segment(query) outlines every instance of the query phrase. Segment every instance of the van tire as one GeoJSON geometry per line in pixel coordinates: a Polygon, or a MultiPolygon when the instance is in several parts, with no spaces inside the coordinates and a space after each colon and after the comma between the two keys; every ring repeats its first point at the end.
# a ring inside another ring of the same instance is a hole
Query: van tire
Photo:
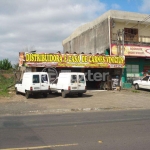
{"type": "Polygon", "coordinates": [[[62,92],[62,97],[65,98],[66,98],[66,94],[63,90],[62,92]]]}
{"type": "Polygon", "coordinates": [[[16,94],[20,94],[19,93],[17,89],[16,87],[15,90],[16,94]]]}
{"type": "Polygon", "coordinates": [[[30,96],[29,91],[26,91],[25,94],[25,96],[27,99],[31,97],[30,96]]]}
{"type": "Polygon", "coordinates": [[[81,97],[83,96],[83,93],[78,93],[78,96],[81,97]]]}

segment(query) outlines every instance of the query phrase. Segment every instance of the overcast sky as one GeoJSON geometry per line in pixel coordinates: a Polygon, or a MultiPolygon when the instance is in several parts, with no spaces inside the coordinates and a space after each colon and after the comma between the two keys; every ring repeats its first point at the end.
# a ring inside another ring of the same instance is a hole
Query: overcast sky
{"type": "Polygon", "coordinates": [[[133,12],[146,13],[146,14],[150,13],[150,0],[0,0],[0,60],[7,59],[13,64],[18,63],[19,52],[24,51],[30,50],[34,50],[34,49],[38,52],[43,52],[48,53],[60,51],[63,52],[62,41],[66,38],[78,27],[81,25],[94,20],[102,14],[111,9],[116,10],[130,11],[133,12]]]}

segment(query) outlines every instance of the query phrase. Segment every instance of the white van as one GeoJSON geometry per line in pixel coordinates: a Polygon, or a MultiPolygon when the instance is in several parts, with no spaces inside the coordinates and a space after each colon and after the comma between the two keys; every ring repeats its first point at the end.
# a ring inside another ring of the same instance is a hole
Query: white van
{"type": "Polygon", "coordinates": [[[17,83],[16,84],[15,86],[16,94],[20,93],[24,93],[27,99],[32,95],[35,94],[39,93],[43,95],[45,97],[47,97],[47,95],[50,91],[49,77],[47,72],[25,72],[23,75],[23,77],[21,81],[17,83]]]}
{"type": "Polygon", "coordinates": [[[87,92],[86,91],[86,84],[85,75],[84,73],[76,72],[63,72],[65,73],[60,73],[58,78],[57,78],[51,83],[50,84],[51,92],[61,93],[63,98],[67,97],[66,96],[66,95],[71,94],[78,94],[78,96],[82,97],[83,93],[87,92]]]}

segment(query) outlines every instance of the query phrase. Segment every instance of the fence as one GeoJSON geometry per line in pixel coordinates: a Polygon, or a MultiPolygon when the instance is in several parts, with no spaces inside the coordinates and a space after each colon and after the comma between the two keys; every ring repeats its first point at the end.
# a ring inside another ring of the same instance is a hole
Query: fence
{"type": "MultiPolygon", "coordinates": [[[[150,43],[150,36],[139,35],[139,36],[132,34],[128,34],[130,33],[124,35],[124,42],[130,42],[139,43],[143,44],[141,43],[145,44],[148,43],[146,44],[150,43]]],[[[116,43],[118,38],[117,33],[112,33],[112,41],[116,43]]],[[[120,41],[122,41],[122,36],[120,36],[120,41]]]]}

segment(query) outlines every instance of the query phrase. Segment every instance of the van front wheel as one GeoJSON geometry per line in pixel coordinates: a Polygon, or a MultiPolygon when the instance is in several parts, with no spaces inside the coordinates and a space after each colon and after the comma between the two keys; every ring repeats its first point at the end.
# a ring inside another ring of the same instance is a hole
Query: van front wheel
{"type": "Polygon", "coordinates": [[[30,96],[29,91],[26,91],[25,93],[25,97],[28,99],[30,96]]]}
{"type": "Polygon", "coordinates": [[[66,94],[63,90],[62,92],[62,97],[65,98],[66,98],[66,94]]]}

